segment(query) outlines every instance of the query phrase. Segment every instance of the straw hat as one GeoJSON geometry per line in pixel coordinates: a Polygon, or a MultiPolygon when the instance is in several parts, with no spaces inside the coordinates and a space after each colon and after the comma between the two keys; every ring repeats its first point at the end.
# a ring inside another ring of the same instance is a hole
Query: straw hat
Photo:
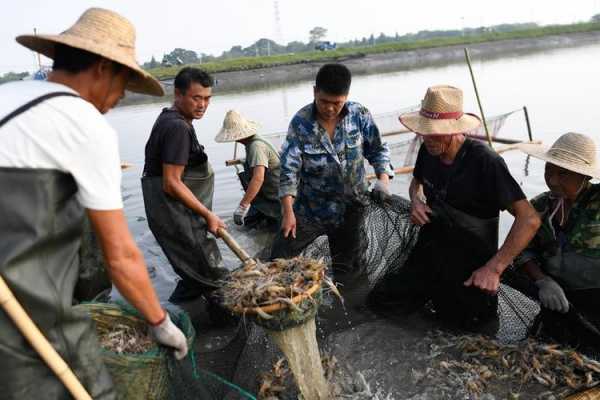
{"type": "Polygon", "coordinates": [[[236,141],[250,137],[256,134],[259,127],[258,123],[246,119],[234,109],[227,112],[227,113],[223,122],[223,126],[216,136],[215,141],[220,143],[225,142],[231,142],[236,141]]]}
{"type": "Polygon", "coordinates": [[[552,146],[548,149],[538,144],[520,144],[519,149],[528,154],[534,157],[563,168],[589,177],[600,179],[600,165],[597,157],[598,151],[594,142],[590,137],[582,134],[569,132],[563,135],[557,139],[552,146]]]}
{"type": "Polygon", "coordinates": [[[58,35],[22,35],[17,37],[16,41],[27,48],[40,53],[50,58],[54,56],[55,44],[62,44],[87,51],[124,65],[134,72],[130,78],[127,87],[130,91],[152,95],[160,96],[164,95],[164,90],[158,81],[144,70],[140,68],[135,59],[135,28],[127,19],[112,11],[99,8],[91,8],[84,12],[73,26],[58,35]]]}
{"type": "Polygon", "coordinates": [[[480,126],[480,119],[476,115],[463,112],[463,94],[461,90],[450,86],[441,85],[428,88],[425,97],[422,101],[420,111],[404,114],[399,117],[400,122],[407,128],[415,133],[423,135],[458,134],[469,132],[480,126]]]}

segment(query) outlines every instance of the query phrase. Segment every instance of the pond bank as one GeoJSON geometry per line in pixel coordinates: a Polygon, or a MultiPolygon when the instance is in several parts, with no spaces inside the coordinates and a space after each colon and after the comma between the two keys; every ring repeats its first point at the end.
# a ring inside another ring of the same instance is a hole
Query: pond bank
{"type": "MultiPolygon", "coordinates": [[[[349,57],[338,61],[348,66],[354,75],[365,75],[432,67],[464,62],[464,44],[444,47],[430,48],[389,53],[384,53],[349,57]]],[[[223,72],[213,74],[217,82],[215,93],[227,93],[256,90],[303,81],[309,81],[313,79],[323,62],[307,62],[307,63],[287,65],[240,71],[223,72]]],[[[497,41],[474,44],[468,46],[473,60],[489,60],[501,58],[507,56],[515,56],[563,48],[583,46],[597,43],[600,39],[600,31],[593,31],[540,37],[497,41]]],[[[165,99],[131,93],[127,93],[126,98],[119,104],[123,106],[134,104],[150,103],[154,101],[165,101],[165,99]]],[[[165,87],[168,97],[172,96],[172,80],[161,81],[165,87]]]]}

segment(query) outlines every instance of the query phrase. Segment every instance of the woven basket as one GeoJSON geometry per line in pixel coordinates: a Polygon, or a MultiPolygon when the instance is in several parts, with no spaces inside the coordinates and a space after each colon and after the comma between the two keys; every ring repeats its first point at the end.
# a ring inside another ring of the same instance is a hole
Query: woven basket
{"type": "MultiPolygon", "coordinates": [[[[157,345],[146,352],[141,354],[120,354],[103,349],[102,354],[104,362],[111,374],[117,395],[120,400],[163,400],[168,398],[169,390],[169,376],[167,368],[167,354],[165,349],[157,345]]],[[[75,306],[79,309],[88,313],[96,324],[97,333],[105,332],[117,324],[129,326],[135,329],[144,329],[146,324],[136,311],[128,306],[121,306],[116,304],[98,303],[86,303],[75,306]]],[[[191,349],[195,336],[195,331],[187,314],[183,312],[175,315],[171,314],[171,319],[184,333],[188,341],[188,345],[191,349]]]]}

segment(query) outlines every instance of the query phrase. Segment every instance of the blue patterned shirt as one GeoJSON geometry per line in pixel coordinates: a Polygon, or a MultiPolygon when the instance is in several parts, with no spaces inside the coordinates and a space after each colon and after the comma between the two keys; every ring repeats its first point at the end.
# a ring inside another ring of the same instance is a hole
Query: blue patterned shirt
{"type": "Polygon", "coordinates": [[[363,202],[368,188],[365,169],[365,158],[373,166],[376,174],[384,173],[393,176],[387,144],[382,142],[380,133],[369,111],[359,103],[347,102],[342,111],[342,119],[337,123],[332,142],[327,132],[317,121],[314,103],[303,107],[291,120],[286,139],[282,147],[279,198],[290,195],[295,197],[294,212],[324,225],[335,226],[341,223],[347,206],[355,202],[363,202]]]}

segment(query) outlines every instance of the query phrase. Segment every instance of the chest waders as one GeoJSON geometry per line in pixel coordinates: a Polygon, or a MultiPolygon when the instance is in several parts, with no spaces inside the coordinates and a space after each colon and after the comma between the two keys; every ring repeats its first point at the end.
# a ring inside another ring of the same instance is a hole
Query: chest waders
{"type": "MultiPolygon", "coordinates": [[[[428,199],[433,213],[430,223],[422,226],[415,249],[417,263],[421,258],[431,269],[431,277],[435,282],[436,289],[432,295],[437,310],[453,318],[476,319],[482,321],[496,317],[497,303],[497,296],[487,294],[477,288],[464,286],[464,283],[474,271],[486,264],[496,254],[498,247],[498,231],[499,217],[485,219],[473,216],[455,208],[446,202],[446,196],[456,170],[453,170],[443,188],[430,187],[432,198],[428,199]]],[[[466,152],[462,152],[460,159],[464,158],[466,152]]]]}
{"type": "MultiPolygon", "coordinates": [[[[77,187],[72,175],[54,170],[17,168],[0,168],[0,187],[4,188],[0,200],[0,272],[17,299],[48,340],[69,366],[94,399],[115,399],[111,378],[102,361],[93,323],[88,316],[75,312],[72,307],[73,293],[79,274],[79,251],[84,210],[76,199],[77,187]]],[[[31,347],[4,312],[0,312],[0,398],[5,399],[71,399],[67,390],[31,347]]],[[[0,127],[10,119],[48,98],[61,95],[74,95],[70,93],[52,93],[34,100],[11,113],[0,122],[0,127]]]]}
{"type": "MultiPolygon", "coordinates": [[[[152,232],[174,270],[184,281],[193,283],[201,293],[207,293],[218,287],[216,282],[223,277],[223,269],[218,268],[221,257],[215,238],[209,235],[206,222],[203,218],[188,208],[178,200],[165,193],[163,189],[163,177],[142,177],[142,184],[143,196],[148,223],[152,232]]],[[[183,179],[184,183],[201,203],[211,210],[214,191],[214,173],[208,161],[197,166],[186,168],[183,179]]]]}

